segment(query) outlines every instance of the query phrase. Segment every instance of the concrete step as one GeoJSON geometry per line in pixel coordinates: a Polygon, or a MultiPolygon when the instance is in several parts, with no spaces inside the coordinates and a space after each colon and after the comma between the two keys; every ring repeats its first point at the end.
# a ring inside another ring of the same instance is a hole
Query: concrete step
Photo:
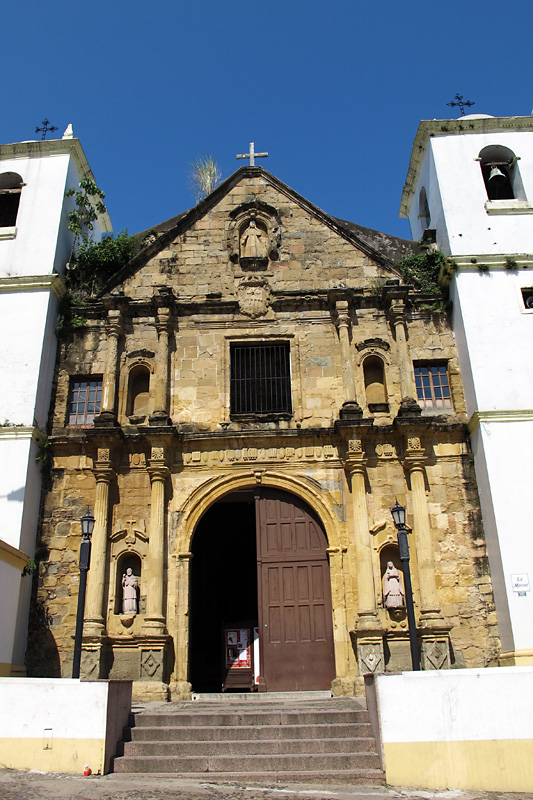
{"type": "Polygon", "coordinates": [[[240,703],[253,704],[258,704],[278,702],[307,702],[311,700],[321,700],[331,698],[331,690],[318,691],[271,692],[263,693],[253,692],[243,693],[193,693],[192,698],[192,702],[223,702],[226,704],[240,703]]]}
{"type": "Polygon", "coordinates": [[[126,728],[124,732],[124,740],[129,741],[202,741],[239,740],[307,739],[362,737],[372,736],[370,723],[360,723],[340,724],[332,725],[319,723],[311,725],[282,725],[229,726],[197,726],[185,725],[164,727],[154,726],[147,726],[126,728]]]}
{"type": "MultiPolygon", "coordinates": [[[[324,786],[362,786],[366,787],[381,786],[385,783],[384,773],[380,769],[336,770],[289,770],[282,772],[257,772],[252,774],[241,772],[190,772],[184,773],[176,772],[150,773],[152,781],[157,781],[157,777],[166,778],[170,777],[181,778],[190,781],[199,781],[211,783],[219,782],[224,784],[245,782],[247,786],[258,785],[262,787],[278,783],[313,784],[324,786]]],[[[133,772],[133,770],[123,770],[123,772],[133,772]]],[[[115,772],[122,771],[115,768],[115,772]]]]}
{"type": "Polygon", "coordinates": [[[379,759],[376,753],[338,753],[334,754],[303,755],[289,754],[285,755],[221,756],[191,756],[187,757],[154,755],[150,756],[125,756],[115,759],[114,772],[157,773],[187,773],[194,772],[205,773],[216,772],[225,773],[238,771],[248,775],[258,773],[315,770],[337,770],[380,769],[379,759]]]}
{"type": "Polygon", "coordinates": [[[135,715],[135,727],[171,727],[177,725],[202,726],[232,726],[237,727],[259,725],[297,725],[316,724],[320,722],[324,724],[341,724],[369,722],[368,712],[360,710],[335,710],[313,711],[309,710],[295,711],[270,711],[261,709],[253,712],[242,712],[237,710],[233,713],[225,710],[221,713],[211,713],[203,711],[196,713],[192,713],[188,711],[178,711],[144,712],[139,715],[135,715]]]}
{"type": "Polygon", "coordinates": [[[373,738],[352,738],[304,739],[284,739],[247,741],[239,740],[199,741],[143,741],[125,742],[117,755],[132,756],[183,756],[241,755],[309,755],[344,752],[353,753],[375,753],[375,742],[373,738]]]}

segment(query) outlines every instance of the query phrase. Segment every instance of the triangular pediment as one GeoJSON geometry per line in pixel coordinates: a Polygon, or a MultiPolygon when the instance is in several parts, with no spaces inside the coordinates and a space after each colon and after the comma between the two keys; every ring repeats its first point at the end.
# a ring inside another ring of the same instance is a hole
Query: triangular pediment
{"type": "Polygon", "coordinates": [[[148,243],[134,259],[108,281],[103,293],[118,289],[138,298],[153,294],[153,287],[167,286],[174,294],[192,296],[229,291],[235,272],[271,271],[271,286],[283,290],[297,282],[302,292],[321,287],[328,289],[336,285],[360,287],[382,279],[401,277],[395,265],[399,255],[411,253],[414,244],[330,216],[262,168],[247,166],[239,169],[196,206],[154,228],[148,243]],[[216,290],[207,276],[218,279],[221,285],[216,290]]]}

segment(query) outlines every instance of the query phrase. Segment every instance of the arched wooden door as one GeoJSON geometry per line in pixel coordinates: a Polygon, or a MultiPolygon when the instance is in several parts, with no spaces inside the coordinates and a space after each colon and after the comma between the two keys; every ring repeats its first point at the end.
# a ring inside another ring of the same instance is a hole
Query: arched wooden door
{"type": "Polygon", "coordinates": [[[256,494],[257,545],[258,569],[258,606],[261,661],[259,691],[287,691],[329,689],[335,673],[330,579],[326,536],[320,524],[307,505],[294,496],[284,492],[272,490],[262,490],[256,494]]]}

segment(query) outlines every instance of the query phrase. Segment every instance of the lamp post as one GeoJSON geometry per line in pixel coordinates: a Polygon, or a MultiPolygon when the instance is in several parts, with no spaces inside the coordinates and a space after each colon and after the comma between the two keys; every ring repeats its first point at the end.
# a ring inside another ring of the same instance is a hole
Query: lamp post
{"type": "Polygon", "coordinates": [[[407,534],[407,530],[405,526],[405,508],[400,505],[397,500],[391,511],[395,525],[397,529],[399,552],[403,573],[410,645],[412,668],[415,671],[420,670],[420,659],[414,610],[413,597],[409,562],[410,558],[409,548],[407,534]]]}
{"type": "Polygon", "coordinates": [[[90,539],[95,523],[95,519],[88,510],[81,519],[82,537],[80,548],[79,568],[80,573],[75,638],[72,674],[72,678],[80,678],[80,673],[81,653],[85,599],[86,591],[87,573],[90,567],[91,545],[90,539]]]}

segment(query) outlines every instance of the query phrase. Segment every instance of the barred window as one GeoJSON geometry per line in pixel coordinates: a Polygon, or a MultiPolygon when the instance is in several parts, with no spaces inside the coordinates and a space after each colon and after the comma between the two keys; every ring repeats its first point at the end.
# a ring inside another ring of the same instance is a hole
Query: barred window
{"type": "Polygon", "coordinates": [[[262,413],[291,413],[290,347],[288,342],[276,343],[232,344],[230,351],[230,408],[232,414],[262,413]]]}
{"type": "Polygon", "coordinates": [[[76,380],[72,384],[69,407],[68,424],[75,426],[88,426],[93,424],[94,418],[100,412],[102,388],[102,379],[93,379],[76,380]]]}
{"type": "Polygon", "coordinates": [[[448,409],[452,408],[452,402],[447,367],[445,364],[415,365],[414,370],[418,402],[423,410],[431,410],[448,409]]]}

